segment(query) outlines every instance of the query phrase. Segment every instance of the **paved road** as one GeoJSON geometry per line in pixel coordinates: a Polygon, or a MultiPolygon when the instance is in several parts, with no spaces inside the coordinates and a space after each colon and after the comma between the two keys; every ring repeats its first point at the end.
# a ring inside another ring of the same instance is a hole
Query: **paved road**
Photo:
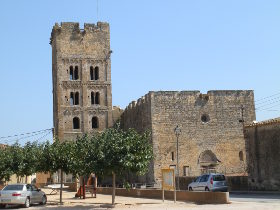
{"type": "Polygon", "coordinates": [[[245,202],[265,203],[280,203],[280,193],[276,194],[277,193],[230,193],[230,201],[245,202]]]}

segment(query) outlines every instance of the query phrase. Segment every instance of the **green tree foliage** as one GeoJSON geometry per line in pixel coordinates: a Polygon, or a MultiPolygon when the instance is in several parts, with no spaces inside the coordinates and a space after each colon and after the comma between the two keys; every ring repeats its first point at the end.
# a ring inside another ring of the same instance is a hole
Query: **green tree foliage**
{"type": "Polygon", "coordinates": [[[113,172],[118,175],[122,175],[123,173],[128,171],[136,173],[139,175],[143,175],[147,172],[149,164],[153,156],[151,144],[149,142],[150,136],[149,132],[146,132],[142,135],[138,133],[133,129],[130,129],[124,132],[118,125],[115,128],[111,128],[106,130],[101,136],[101,144],[103,144],[103,170],[106,174],[110,174],[113,172]]]}
{"type": "Polygon", "coordinates": [[[67,141],[61,142],[57,139],[53,144],[49,144],[49,142],[46,142],[45,144],[41,146],[41,150],[40,155],[38,162],[39,162],[39,166],[37,167],[37,171],[44,172],[48,172],[54,173],[60,171],[61,182],[60,195],[60,203],[62,203],[62,197],[63,175],[63,171],[67,174],[69,174],[73,168],[74,156],[75,149],[74,148],[75,144],[72,143],[74,142],[69,142],[67,141]]]}
{"type": "MultiPolygon", "coordinates": [[[[113,205],[115,198],[115,177],[130,172],[142,175],[146,173],[153,155],[149,132],[142,134],[137,133],[133,128],[123,132],[118,123],[115,127],[107,129],[103,132],[92,135],[85,135],[76,139],[76,141],[66,141],[62,142],[57,139],[52,145],[48,142],[41,144],[28,142],[22,148],[18,143],[1,150],[0,157],[0,179],[8,180],[13,173],[19,176],[30,175],[36,172],[48,172],[55,173],[60,171],[62,176],[62,172],[69,173],[78,176],[87,176],[93,172],[100,176],[109,175],[113,174],[113,185],[114,187],[112,199],[113,205]]],[[[61,183],[60,201],[62,202],[62,178],[61,183]]]]}
{"type": "Polygon", "coordinates": [[[142,175],[146,173],[151,160],[153,156],[152,147],[149,141],[150,137],[150,133],[146,132],[142,135],[138,133],[133,129],[130,129],[124,132],[120,127],[118,123],[117,126],[113,128],[108,129],[104,132],[103,132],[98,140],[100,145],[102,145],[103,156],[100,162],[101,164],[99,165],[101,172],[113,175],[113,185],[112,204],[115,205],[115,185],[116,175],[121,175],[128,171],[133,172],[137,174],[142,175]]]}
{"type": "Polygon", "coordinates": [[[17,142],[12,145],[7,147],[12,159],[12,163],[10,167],[11,167],[11,171],[13,171],[13,174],[16,174],[18,178],[22,176],[21,170],[23,163],[23,149],[18,142],[17,142]]]}
{"type": "Polygon", "coordinates": [[[31,176],[33,174],[37,172],[38,158],[40,154],[39,148],[40,150],[40,145],[38,145],[38,142],[27,142],[21,149],[21,153],[22,157],[21,158],[21,162],[19,163],[19,167],[17,173],[17,175],[22,177],[25,176],[26,176],[26,181],[24,182],[27,182],[27,176],[31,176]]]}
{"type": "Polygon", "coordinates": [[[9,181],[13,173],[12,168],[13,161],[11,153],[9,152],[9,148],[5,147],[1,147],[0,150],[0,180],[9,181]]]}

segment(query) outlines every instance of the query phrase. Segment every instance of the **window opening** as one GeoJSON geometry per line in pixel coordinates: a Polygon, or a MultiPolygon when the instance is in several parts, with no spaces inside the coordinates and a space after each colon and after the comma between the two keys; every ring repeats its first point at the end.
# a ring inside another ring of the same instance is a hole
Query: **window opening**
{"type": "Polygon", "coordinates": [[[93,117],[92,120],[92,128],[98,128],[98,118],[97,117],[93,117]]]}
{"type": "Polygon", "coordinates": [[[79,92],[76,92],[75,95],[74,105],[79,105],[79,92]]]}
{"type": "Polygon", "coordinates": [[[70,94],[70,105],[73,106],[74,104],[74,93],[72,91],[70,94]]]}
{"type": "Polygon", "coordinates": [[[185,176],[189,176],[189,166],[184,166],[183,169],[183,175],[185,176]]]}
{"type": "Polygon", "coordinates": [[[243,152],[244,151],[240,151],[239,153],[239,157],[240,161],[244,161],[243,152]]]}
{"type": "Polygon", "coordinates": [[[98,91],[95,96],[95,104],[100,104],[100,93],[98,91]]]}
{"type": "Polygon", "coordinates": [[[99,79],[99,67],[96,66],[95,69],[94,73],[96,74],[94,76],[96,81],[97,80],[99,79]]]}
{"type": "Polygon", "coordinates": [[[69,79],[71,80],[75,79],[72,77],[74,77],[73,66],[70,66],[70,75],[69,79]]]}
{"type": "Polygon", "coordinates": [[[93,105],[95,102],[95,93],[93,92],[91,92],[91,104],[93,105]]]}
{"type": "Polygon", "coordinates": [[[175,157],[174,152],[171,152],[171,160],[174,161],[175,159],[175,157]]]}
{"type": "Polygon", "coordinates": [[[90,80],[94,80],[94,70],[92,66],[90,66],[90,80]]]}
{"type": "Polygon", "coordinates": [[[79,79],[78,66],[75,66],[74,75],[74,80],[78,80],[79,79]]]}
{"type": "Polygon", "coordinates": [[[78,117],[74,117],[73,120],[73,129],[80,129],[80,121],[78,117]]]}
{"type": "Polygon", "coordinates": [[[210,121],[210,119],[209,115],[205,114],[204,113],[201,117],[201,121],[204,123],[206,123],[210,121]]]}

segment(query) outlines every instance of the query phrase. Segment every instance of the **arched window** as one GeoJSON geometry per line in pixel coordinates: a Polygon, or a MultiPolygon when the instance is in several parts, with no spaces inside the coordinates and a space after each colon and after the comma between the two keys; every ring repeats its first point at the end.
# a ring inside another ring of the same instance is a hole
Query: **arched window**
{"type": "Polygon", "coordinates": [[[80,129],[80,119],[78,117],[74,117],[73,120],[73,129],[80,129]]]}
{"type": "Polygon", "coordinates": [[[79,92],[75,92],[74,94],[74,92],[70,92],[70,104],[71,106],[75,105],[79,105],[79,92]]]}
{"type": "Polygon", "coordinates": [[[94,80],[94,70],[92,66],[90,66],[90,80],[94,80]]]}
{"type": "Polygon", "coordinates": [[[94,75],[94,79],[97,80],[99,79],[99,67],[96,66],[95,68],[94,75]]]}
{"type": "Polygon", "coordinates": [[[95,104],[100,104],[100,93],[98,92],[96,92],[95,99],[95,104]]]}
{"type": "Polygon", "coordinates": [[[79,78],[78,66],[75,66],[74,75],[74,80],[78,80],[79,78]]]}
{"type": "Polygon", "coordinates": [[[74,104],[74,93],[72,91],[70,94],[70,105],[73,106],[74,104]]]}
{"type": "Polygon", "coordinates": [[[74,105],[79,105],[79,92],[76,92],[75,95],[74,105]]]}
{"type": "Polygon", "coordinates": [[[244,151],[240,151],[239,153],[239,157],[240,161],[244,161],[243,152],[244,151]]]}
{"type": "Polygon", "coordinates": [[[74,79],[74,75],[73,66],[70,66],[70,75],[69,79],[72,80],[74,79]]]}
{"type": "Polygon", "coordinates": [[[91,104],[93,105],[95,102],[95,93],[93,92],[91,92],[91,104]]]}
{"type": "Polygon", "coordinates": [[[92,120],[92,128],[98,128],[99,127],[98,122],[98,118],[97,117],[93,117],[92,120]]]}

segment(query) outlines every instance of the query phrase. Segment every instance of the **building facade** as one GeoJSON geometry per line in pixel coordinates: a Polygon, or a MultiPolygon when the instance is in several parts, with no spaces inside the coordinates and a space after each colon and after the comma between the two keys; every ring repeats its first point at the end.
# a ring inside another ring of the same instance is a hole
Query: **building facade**
{"type": "Polygon", "coordinates": [[[136,102],[134,100],[125,110],[121,117],[121,126],[125,129],[132,127],[141,132],[148,130],[152,131],[151,142],[153,146],[154,159],[150,166],[149,173],[139,181],[150,183],[154,182],[159,183],[161,178],[161,168],[177,168],[176,140],[177,139],[173,129],[178,125],[181,130],[178,140],[179,144],[178,150],[179,156],[179,172],[180,176],[196,176],[207,171],[212,171],[221,172],[230,175],[242,175],[246,174],[246,159],[244,135],[244,123],[248,123],[255,120],[255,115],[254,96],[253,91],[247,90],[238,90],[236,91],[210,91],[206,94],[202,94],[198,91],[168,91],[150,92],[136,102]]]}
{"type": "Polygon", "coordinates": [[[83,133],[90,133],[103,130],[112,126],[112,105],[111,76],[110,39],[109,23],[99,22],[96,24],[84,24],[84,29],[79,28],[79,23],[68,22],[64,22],[59,25],[56,23],[52,30],[50,43],[52,47],[52,68],[53,90],[53,109],[54,133],[56,137],[61,140],[70,140],[74,139],[79,135],[83,133]]]}
{"type": "Polygon", "coordinates": [[[246,149],[248,160],[248,178],[249,188],[252,190],[280,190],[280,169],[279,165],[280,161],[280,118],[276,118],[278,119],[274,119],[256,123],[253,123],[245,126],[246,149]]]}

